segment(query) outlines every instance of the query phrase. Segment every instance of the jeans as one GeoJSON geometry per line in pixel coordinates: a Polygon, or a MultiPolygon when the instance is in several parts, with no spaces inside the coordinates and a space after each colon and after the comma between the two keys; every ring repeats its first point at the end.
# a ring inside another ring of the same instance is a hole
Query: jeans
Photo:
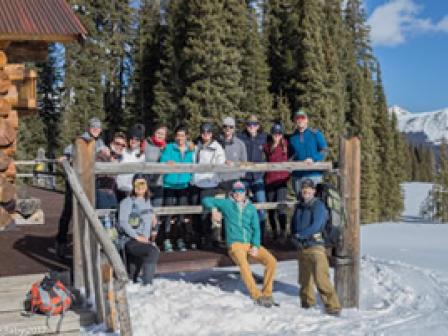
{"type": "Polygon", "coordinates": [[[134,282],[136,282],[141,269],[143,266],[143,275],[142,279],[144,285],[152,283],[155,272],[155,267],[158,261],[160,252],[158,248],[151,244],[141,243],[134,239],[129,240],[125,246],[128,257],[128,271],[134,282]],[[132,264],[136,267],[132,269],[131,264],[132,264]]]}
{"type": "MultiPolygon", "coordinates": [[[[287,182],[277,184],[270,184],[266,185],[266,194],[268,202],[286,202],[287,198],[287,182]]],[[[272,210],[268,210],[269,221],[274,235],[274,238],[277,237],[278,231],[277,232],[276,218],[277,216],[280,226],[281,232],[286,232],[287,215],[286,206],[284,207],[280,207],[277,209],[272,210]]]]}
{"type": "MultiPolygon", "coordinates": [[[[212,226],[211,215],[202,213],[202,214],[194,216],[194,227],[195,233],[199,239],[203,237],[207,238],[211,236],[212,230],[212,226]]],[[[192,185],[191,189],[191,205],[200,205],[203,198],[208,197],[214,197],[218,192],[218,188],[200,188],[192,185]]]]}
{"type": "Polygon", "coordinates": [[[66,180],[66,188],[65,193],[63,210],[60,217],[58,231],[56,239],[58,243],[67,243],[67,235],[69,227],[70,222],[72,217],[73,208],[72,191],[69,184],[66,180]]]}

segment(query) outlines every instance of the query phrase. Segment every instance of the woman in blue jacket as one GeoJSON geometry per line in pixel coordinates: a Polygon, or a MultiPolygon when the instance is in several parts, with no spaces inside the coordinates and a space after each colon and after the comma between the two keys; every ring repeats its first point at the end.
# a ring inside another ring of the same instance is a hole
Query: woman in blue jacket
{"type": "MultiPolygon", "coordinates": [[[[190,181],[192,177],[192,173],[171,173],[164,175],[163,181],[164,195],[164,204],[167,206],[184,205],[188,205],[188,190],[190,181]]],[[[194,144],[187,142],[187,132],[185,126],[181,125],[176,128],[175,133],[175,142],[168,144],[161,155],[160,162],[164,162],[169,164],[184,163],[194,163],[194,144]]],[[[176,246],[181,251],[186,251],[186,245],[183,237],[185,236],[185,226],[187,218],[183,215],[179,215],[176,221],[177,225],[177,237],[176,246]]],[[[165,231],[164,250],[167,252],[173,252],[173,247],[170,239],[172,216],[167,216],[165,220],[165,231]]]]}

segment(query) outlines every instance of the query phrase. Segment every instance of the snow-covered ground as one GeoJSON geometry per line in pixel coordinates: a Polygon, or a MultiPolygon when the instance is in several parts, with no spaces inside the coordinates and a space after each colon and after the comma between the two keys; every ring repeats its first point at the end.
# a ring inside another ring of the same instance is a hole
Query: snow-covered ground
{"type": "MultiPolygon", "coordinates": [[[[269,309],[255,306],[249,298],[241,282],[236,268],[221,268],[192,273],[179,273],[157,278],[151,290],[141,290],[137,284],[129,287],[129,295],[134,335],[438,335],[443,336],[448,335],[448,264],[446,260],[448,253],[448,225],[423,223],[417,223],[418,208],[430,187],[426,184],[410,183],[405,185],[406,207],[402,217],[409,222],[374,224],[362,227],[362,245],[360,309],[345,309],[339,318],[324,315],[321,305],[314,309],[306,310],[299,307],[297,279],[297,261],[279,262],[274,289],[274,296],[281,306],[269,309]]],[[[252,269],[261,280],[263,269],[256,265],[252,269]]],[[[92,328],[89,333],[102,334],[99,328],[92,328]]]]}

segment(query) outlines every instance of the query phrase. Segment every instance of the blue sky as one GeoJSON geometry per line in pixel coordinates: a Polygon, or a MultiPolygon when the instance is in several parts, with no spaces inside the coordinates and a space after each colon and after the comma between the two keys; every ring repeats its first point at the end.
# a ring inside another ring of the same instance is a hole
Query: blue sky
{"type": "Polygon", "coordinates": [[[448,0],[364,0],[366,10],[372,30],[371,35],[375,53],[379,59],[382,67],[384,83],[389,105],[397,104],[413,112],[423,112],[448,107],[448,0]]]}

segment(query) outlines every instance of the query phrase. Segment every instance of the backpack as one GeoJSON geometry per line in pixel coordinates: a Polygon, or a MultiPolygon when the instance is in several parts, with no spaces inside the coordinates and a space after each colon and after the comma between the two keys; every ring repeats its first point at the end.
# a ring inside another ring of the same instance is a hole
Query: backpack
{"type": "Polygon", "coordinates": [[[322,200],[327,208],[328,212],[328,218],[323,230],[322,233],[323,238],[327,247],[336,247],[341,245],[343,237],[342,235],[346,225],[346,218],[344,206],[338,191],[334,186],[328,183],[318,183],[316,186],[316,196],[322,200]]]}
{"type": "Polygon", "coordinates": [[[25,310],[31,313],[41,313],[47,315],[47,316],[62,315],[69,309],[72,303],[72,295],[71,293],[58,278],[58,277],[53,271],[49,276],[45,276],[42,281],[34,283],[27,295],[24,305],[25,310]]]}

